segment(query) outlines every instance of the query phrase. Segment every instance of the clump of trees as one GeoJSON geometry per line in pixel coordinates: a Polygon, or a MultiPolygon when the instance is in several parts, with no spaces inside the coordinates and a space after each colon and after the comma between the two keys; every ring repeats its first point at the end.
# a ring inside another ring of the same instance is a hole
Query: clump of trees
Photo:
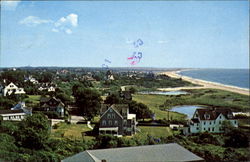
{"type": "Polygon", "coordinates": [[[143,120],[147,118],[149,118],[151,117],[153,113],[145,104],[136,102],[136,101],[125,100],[120,97],[119,94],[115,93],[113,93],[109,95],[104,102],[106,104],[128,104],[129,106],[129,112],[132,113],[136,114],[136,118],[139,119],[143,119],[143,120]]]}
{"type": "Polygon", "coordinates": [[[61,139],[56,139],[50,138],[50,126],[47,118],[42,114],[34,114],[28,117],[24,120],[18,123],[14,122],[6,121],[0,121],[0,159],[8,161],[59,161],[67,157],[85,150],[93,148],[95,141],[86,141],[74,140],[65,138],[61,139]]]}
{"type": "Polygon", "coordinates": [[[82,116],[86,118],[87,120],[91,120],[92,119],[98,114],[101,107],[101,103],[102,99],[100,94],[97,90],[89,88],[87,87],[91,85],[85,84],[77,84],[72,87],[73,95],[75,98],[75,103],[78,108],[78,113],[82,116]]]}

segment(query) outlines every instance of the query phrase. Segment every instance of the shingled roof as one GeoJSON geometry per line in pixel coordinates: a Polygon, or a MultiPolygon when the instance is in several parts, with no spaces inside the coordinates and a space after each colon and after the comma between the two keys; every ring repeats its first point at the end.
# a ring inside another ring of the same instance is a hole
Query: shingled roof
{"type": "Polygon", "coordinates": [[[100,112],[101,115],[107,111],[109,107],[111,107],[115,110],[122,115],[122,112],[127,112],[127,109],[129,109],[128,104],[111,104],[113,105],[106,104],[102,104],[100,112]]]}
{"type": "Polygon", "coordinates": [[[98,161],[114,162],[125,161],[142,162],[162,161],[160,162],[167,161],[204,161],[204,159],[194,154],[183,147],[175,143],[171,143],[169,144],[153,145],[139,146],[133,147],[113,148],[109,149],[89,150],[85,151],[72,156],[61,161],[66,162],[100,162],[98,161]]]}
{"type": "Polygon", "coordinates": [[[0,114],[12,114],[19,113],[23,113],[25,112],[21,109],[17,110],[0,110],[0,114]]]}
{"type": "Polygon", "coordinates": [[[232,111],[230,109],[218,108],[211,108],[207,109],[199,109],[195,110],[197,111],[200,118],[200,120],[213,120],[217,119],[217,118],[221,113],[224,117],[225,116],[226,119],[232,119],[233,117],[232,111]],[[209,115],[209,118],[206,119],[205,116],[206,114],[209,115]]]}

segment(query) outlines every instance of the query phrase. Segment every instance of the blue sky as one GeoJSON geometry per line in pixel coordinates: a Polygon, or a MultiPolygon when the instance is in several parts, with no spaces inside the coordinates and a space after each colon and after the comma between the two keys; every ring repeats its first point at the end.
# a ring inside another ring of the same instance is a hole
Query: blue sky
{"type": "Polygon", "coordinates": [[[131,1],[35,1],[11,1],[9,2],[1,2],[1,67],[38,66],[60,66],[101,67],[105,62],[104,59],[108,60],[112,63],[106,63],[111,67],[161,67],[172,68],[176,67],[193,68],[249,68],[249,1],[204,1],[139,1],[135,2],[131,1]],[[133,52],[142,52],[142,57],[139,63],[135,65],[131,65],[127,58],[132,56],[133,52]],[[133,42],[140,38],[144,44],[137,48],[133,47],[133,42]]]}

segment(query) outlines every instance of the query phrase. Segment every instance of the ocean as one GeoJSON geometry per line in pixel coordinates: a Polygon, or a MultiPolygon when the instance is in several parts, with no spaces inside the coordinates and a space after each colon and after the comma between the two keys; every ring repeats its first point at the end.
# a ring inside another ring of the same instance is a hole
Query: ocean
{"type": "Polygon", "coordinates": [[[249,78],[250,72],[249,74],[249,69],[200,69],[196,70],[197,69],[193,70],[181,71],[179,74],[190,77],[194,78],[208,81],[215,82],[227,85],[234,86],[242,88],[246,88],[249,89],[249,78]]]}

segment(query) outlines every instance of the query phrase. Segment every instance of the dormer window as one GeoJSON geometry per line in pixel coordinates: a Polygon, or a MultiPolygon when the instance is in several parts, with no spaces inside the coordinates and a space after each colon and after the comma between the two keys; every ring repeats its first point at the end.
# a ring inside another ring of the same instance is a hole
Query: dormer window
{"type": "Polygon", "coordinates": [[[204,113],[204,118],[206,119],[210,119],[210,115],[206,113],[205,115],[204,113]]]}

